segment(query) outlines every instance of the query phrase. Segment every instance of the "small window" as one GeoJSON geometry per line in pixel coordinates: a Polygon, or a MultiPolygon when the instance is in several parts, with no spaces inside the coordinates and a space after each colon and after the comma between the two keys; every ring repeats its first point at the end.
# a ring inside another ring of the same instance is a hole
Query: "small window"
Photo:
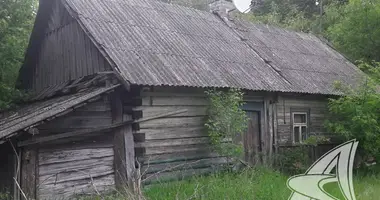
{"type": "Polygon", "coordinates": [[[293,133],[293,143],[301,143],[306,140],[308,136],[307,132],[308,128],[308,124],[307,120],[308,116],[307,112],[294,112],[293,114],[292,112],[292,117],[293,125],[292,123],[293,133]]]}

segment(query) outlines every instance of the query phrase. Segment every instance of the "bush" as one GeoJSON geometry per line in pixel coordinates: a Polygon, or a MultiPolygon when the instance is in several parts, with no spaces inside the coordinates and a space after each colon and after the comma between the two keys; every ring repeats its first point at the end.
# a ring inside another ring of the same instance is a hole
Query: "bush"
{"type": "Polygon", "coordinates": [[[359,142],[359,153],[364,157],[377,157],[378,161],[380,158],[380,97],[378,82],[380,76],[379,63],[373,64],[360,63],[361,68],[368,72],[372,72],[371,77],[367,78],[358,88],[351,88],[343,87],[338,84],[337,87],[341,89],[346,95],[339,98],[331,98],[328,105],[329,115],[328,119],[325,124],[329,131],[344,137],[348,140],[353,139],[357,139],[359,142]]]}
{"type": "Polygon", "coordinates": [[[248,122],[248,118],[245,113],[242,109],[243,101],[243,93],[240,91],[235,89],[231,89],[225,92],[221,91],[212,90],[205,92],[208,96],[210,103],[208,111],[208,117],[207,121],[205,125],[207,132],[216,151],[222,155],[228,158],[241,158],[243,147],[242,143],[238,143],[233,140],[241,134],[246,130],[248,122]]]}

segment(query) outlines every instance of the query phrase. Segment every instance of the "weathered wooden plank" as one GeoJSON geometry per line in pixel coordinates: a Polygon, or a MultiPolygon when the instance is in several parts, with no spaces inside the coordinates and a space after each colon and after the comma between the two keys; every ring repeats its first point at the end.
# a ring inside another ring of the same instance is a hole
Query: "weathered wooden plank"
{"type": "Polygon", "coordinates": [[[176,110],[178,111],[174,111],[166,113],[162,113],[149,117],[144,117],[146,118],[136,120],[135,123],[141,123],[154,120],[163,118],[172,116],[173,115],[174,115],[186,112],[188,110],[176,110]]]}
{"type": "Polygon", "coordinates": [[[72,128],[74,129],[79,128],[86,129],[90,129],[94,127],[105,126],[111,125],[112,123],[112,119],[107,117],[108,118],[99,118],[73,117],[64,117],[58,119],[52,123],[47,123],[41,126],[40,129],[52,129],[52,130],[56,129],[57,130],[62,127],[63,129],[66,127],[72,128]]]}
{"type": "Polygon", "coordinates": [[[143,129],[138,132],[139,133],[144,133],[145,135],[145,140],[169,139],[182,138],[188,138],[203,137],[208,135],[205,132],[205,128],[201,126],[199,127],[193,127],[177,128],[157,129],[143,129]]]}
{"type": "Polygon", "coordinates": [[[172,93],[178,93],[176,94],[185,93],[196,93],[194,94],[204,93],[205,89],[201,88],[182,87],[172,87],[160,86],[156,86],[152,88],[153,93],[154,92],[161,93],[159,92],[172,93]]]}
{"type": "Polygon", "coordinates": [[[165,147],[160,146],[148,148],[145,151],[145,155],[148,156],[160,154],[177,153],[191,151],[196,151],[200,149],[205,149],[203,148],[211,147],[211,144],[195,144],[193,145],[188,145],[170,146],[163,146],[165,147]]]}
{"type": "MultiPolygon", "coordinates": [[[[182,91],[181,93],[177,92],[142,92],[141,95],[143,97],[199,97],[206,98],[206,95],[203,91],[202,93],[198,92],[194,93],[190,92],[184,92],[182,91]]],[[[188,91],[187,88],[186,91],[188,91]]]]}
{"type": "Polygon", "coordinates": [[[31,199],[35,199],[36,197],[36,188],[37,182],[36,177],[38,176],[37,171],[38,161],[37,156],[38,158],[38,153],[36,149],[25,149],[22,153],[21,177],[21,188],[27,197],[31,199]]]}
{"type": "Polygon", "coordinates": [[[52,141],[39,145],[35,145],[41,147],[40,152],[43,151],[43,152],[63,150],[77,150],[93,148],[95,149],[98,148],[113,148],[112,138],[114,133],[110,132],[105,132],[102,134],[103,133],[98,133],[87,135],[77,137],[73,137],[57,140],[52,141]]]}
{"type": "Polygon", "coordinates": [[[107,175],[109,176],[104,176],[92,179],[90,178],[74,181],[66,182],[59,184],[51,184],[41,185],[38,190],[38,195],[40,200],[57,199],[68,199],[76,195],[83,195],[96,194],[96,191],[101,192],[105,192],[114,190],[114,175],[107,175]]]}
{"type": "Polygon", "coordinates": [[[106,157],[113,156],[113,149],[111,148],[90,148],[90,149],[68,150],[62,150],[58,149],[54,151],[45,151],[42,149],[39,153],[39,165],[49,165],[61,163],[66,163],[83,160],[92,159],[97,160],[97,159],[106,157]]]}
{"type": "Polygon", "coordinates": [[[217,165],[226,164],[228,160],[224,157],[219,157],[217,158],[206,158],[189,161],[179,161],[171,162],[156,164],[148,164],[144,165],[141,171],[144,175],[144,173],[149,174],[163,172],[163,171],[167,172],[179,170],[183,170],[194,169],[211,167],[217,165]]]}
{"type": "Polygon", "coordinates": [[[205,117],[188,117],[184,118],[165,118],[157,119],[145,122],[140,123],[140,129],[147,129],[164,128],[183,127],[196,127],[203,126],[203,125],[205,121],[205,117]]]}
{"type": "Polygon", "coordinates": [[[149,155],[143,156],[138,159],[141,163],[145,165],[149,163],[150,164],[157,164],[169,162],[179,161],[194,160],[208,158],[220,157],[221,156],[217,153],[212,151],[211,147],[204,147],[198,149],[194,151],[189,151],[173,153],[162,154],[154,155],[149,155]]]}
{"type": "Polygon", "coordinates": [[[185,106],[190,105],[204,106],[209,104],[208,100],[206,98],[192,97],[143,97],[142,100],[142,105],[145,106],[153,105],[154,106],[169,106],[167,105],[176,106],[185,106]]]}
{"type": "Polygon", "coordinates": [[[142,106],[132,109],[135,110],[142,110],[143,112],[143,117],[145,118],[150,117],[156,115],[160,113],[164,113],[171,112],[179,110],[187,110],[186,112],[177,114],[176,115],[172,115],[172,117],[182,117],[187,116],[185,117],[200,116],[206,116],[207,112],[207,107],[205,106],[142,106]]]}
{"type": "Polygon", "coordinates": [[[68,182],[72,181],[97,177],[102,176],[110,175],[114,173],[113,162],[113,154],[112,156],[104,158],[97,160],[94,159],[90,160],[86,160],[75,162],[59,164],[41,166],[40,169],[39,183],[42,185],[45,184],[59,184],[64,182],[68,182]]]}
{"type": "Polygon", "coordinates": [[[171,146],[184,145],[203,144],[210,144],[210,138],[208,137],[201,137],[199,138],[180,138],[176,139],[158,140],[148,140],[144,142],[138,143],[137,142],[135,146],[136,148],[140,148],[144,147],[146,148],[155,147],[162,147],[171,146]]]}
{"type": "Polygon", "coordinates": [[[94,128],[88,129],[83,129],[76,131],[65,133],[53,135],[42,137],[36,137],[29,140],[19,142],[18,145],[19,146],[24,146],[34,144],[47,142],[60,139],[72,137],[76,137],[82,135],[93,133],[102,132],[106,132],[112,129],[119,127],[121,127],[128,124],[132,124],[132,119],[131,121],[123,122],[103,127],[94,128]]]}

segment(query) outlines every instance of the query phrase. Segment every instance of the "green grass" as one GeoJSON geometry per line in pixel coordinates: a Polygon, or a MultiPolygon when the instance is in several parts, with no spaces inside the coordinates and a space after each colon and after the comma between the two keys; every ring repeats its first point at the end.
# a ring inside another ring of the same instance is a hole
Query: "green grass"
{"type": "MultiPolygon", "coordinates": [[[[290,194],[290,190],[286,186],[286,182],[289,176],[284,175],[282,173],[262,168],[256,168],[258,169],[249,170],[239,173],[230,173],[218,174],[202,177],[195,177],[189,180],[183,181],[155,184],[145,188],[144,193],[148,200],[195,199],[213,199],[217,200],[224,199],[234,199],[238,200],[245,199],[270,200],[287,200],[290,194]]],[[[380,198],[380,176],[373,175],[367,176],[357,175],[354,180],[355,191],[358,200],[371,200],[380,198]]],[[[330,192],[334,196],[340,199],[344,200],[336,183],[332,183],[325,186],[326,191],[330,192]]]]}

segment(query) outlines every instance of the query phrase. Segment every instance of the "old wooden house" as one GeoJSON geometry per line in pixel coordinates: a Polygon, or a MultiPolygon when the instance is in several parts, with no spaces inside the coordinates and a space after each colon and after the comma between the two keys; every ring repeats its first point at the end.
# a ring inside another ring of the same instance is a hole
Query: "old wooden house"
{"type": "Polygon", "coordinates": [[[27,105],[20,105],[19,109],[1,114],[0,129],[1,187],[9,189],[16,200],[25,196],[38,199],[70,198],[74,195],[111,191],[116,188],[131,184],[136,177],[136,169],[140,169],[145,183],[167,177],[177,177],[209,172],[217,165],[225,162],[224,158],[212,152],[209,139],[203,129],[208,103],[204,91],[213,88],[221,89],[238,88],[245,91],[245,110],[250,118],[250,127],[243,137],[246,152],[257,151],[270,155],[281,143],[295,145],[311,135],[326,134],[322,125],[328,97],[341,94],[334,87],[334,82],[339,81],[346,85],[355,85],[364,74],[344,57],[320,39],[312,35],[249,22],[229,15],[224,3],[212,5],[213,12],[206,12],[151,0],[40,0],[38,13],[24,62],[19,75],[19,87],[33,93],[27,105]]]}

